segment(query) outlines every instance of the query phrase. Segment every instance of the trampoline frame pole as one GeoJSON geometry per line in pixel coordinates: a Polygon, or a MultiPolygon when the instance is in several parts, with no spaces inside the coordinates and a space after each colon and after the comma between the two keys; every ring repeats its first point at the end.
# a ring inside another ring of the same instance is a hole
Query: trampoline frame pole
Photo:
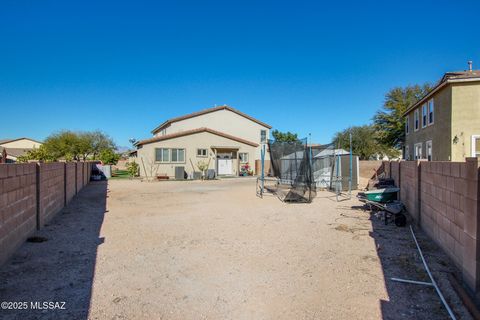
{"type": "Polygon", "coordinates": [[[352,134],[350,131],[349,136],[350,151],[349,162],[349,196],[351,199],[352,191],[352,169],[353,163],[352,144],[352,134]]]}
{"type": "Polygon", "coordinates": [[[265,144],[262,145],[261,154],[261,194],[263,198],[264,186],[264,170],[265,152],[265,144]]]}

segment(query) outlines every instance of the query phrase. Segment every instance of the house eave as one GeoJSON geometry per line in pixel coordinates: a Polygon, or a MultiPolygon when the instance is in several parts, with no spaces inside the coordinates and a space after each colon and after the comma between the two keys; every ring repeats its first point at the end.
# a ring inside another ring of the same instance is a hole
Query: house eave
{"type": "Polygon", "coordinates": [[[242,138],[236,137],[229,134],[208,128],[204,127],[195,129],[188,130],[166,135],[143,140],[136,142],[135,145],[138,148],[143,145],[153,143],[164,141],[190,135],[206,132],[228,139],[254,147],[258,147],[260,145],[256,143],[242,138]]]}
{"type": "Polygon", "coordinates": [[[456,83],[476,82],[480,81],[480,78],[466,78],[464,79],[449,79],[439,84],[435,87],[426,95],[414,104],[408,108],[407,109],[403,114],[403,116],[405,116],[424,103],[428,100],[437,92],[449,84],[456,83]]]}

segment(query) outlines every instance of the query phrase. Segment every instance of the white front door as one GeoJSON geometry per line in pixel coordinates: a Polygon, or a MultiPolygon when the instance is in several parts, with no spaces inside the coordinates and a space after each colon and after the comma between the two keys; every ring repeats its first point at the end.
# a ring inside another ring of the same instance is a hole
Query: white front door
{"type": "Polygon", "coordinates": [[[232,159],[218,159],[218,174],[221,175],[232,175],[233,161],[232,159]]]}

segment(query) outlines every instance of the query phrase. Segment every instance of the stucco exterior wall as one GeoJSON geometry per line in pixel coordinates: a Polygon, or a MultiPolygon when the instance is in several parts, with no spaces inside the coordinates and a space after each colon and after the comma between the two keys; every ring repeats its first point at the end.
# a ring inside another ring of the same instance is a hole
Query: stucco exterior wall
{"type": "Polygon", "coordinates": [[[19,140],[18,140],[6,143],[0,144],[2,147],[9,148],[20,148],[18,149],[24,148],[28,149],[33,148],[39,148],[42,144],[32,140],[28,139],[21,139],[19,140]]]}
{"type": "MultiPolygon", "coordinates": [[[[199,161],[210,162],[209,169],[216,169],[216,159],[215,150],[211,148],[212,146],[230,148],[238,148],[237,152],[245,152],[249,154],[249,165],[255,170],[255,156],[257,148],[252,146],[235,141],[207,132],[202,132],[194,134],[162,141],[146,144],[141,147],[138,151],[138,157],[136,161],[140,166],[140,176],[151,176],[150,172],[152,167],[158,169],[152,171],[154,176],[156,171],[157,175],[166,175],[171,178],[175,178],[175,167],[183,166],[189,176],[195,171],[199,171],[197,165],[199,161]],[[181,148],[185,149],[185,162],[181,163],[163,163],[155,162],[155,148],[181,148]],[[197,157],[197,150],[200,148],[208,150],[208,157],[197,157]]],[[[233,174],[238,175],[238,162],[234,159],[233,166],[233,174]]]]}
{"type": "Polygon", "coordinates": [[[406,135],[406,145],[409,145],[410,160],[414,160],[414,145],[418,143],[422,143],[422,158],[426,158],[426,141],[432,140],[432,161],[449,161],[451,153],[451,135],[452,113],[452,90],[451,86],[446,86],[446,87],[437,92],[433,97],[434,101],[434,123],[423,128],[422,127],[422,106],[412,110],[408,115],[410,123],[410,133],[406,135]],[[414,131],[414,114],[415,110],[419,110],[419,127],[418,131],[414,131]]]}
{"type": "Polygon", "coordinates": [[[457,83],[452,85],[452,103],[453,107],[452,116],[452,140],[456,137],[457,142],[452,144],[452,161],[464,161],[465,157],[475,156],[471,152],[471,146],[472,135],[480,135],[480,85],[477,81],[476,83],[457,83]]]}
{"type": "MultiPolygon", "coordinates": [[[[253,142],[260,144],[260,134],[261,130],[266,130],[266,137],[269,138],[269,129],[255,122],[228,110],[219,110],[177,122],[175,122],[165,129],[165,134],[170,134],[183,131],[205,127],[222,132],[253,142]]],[[[260,147],[255,149],[255,159],[251,160],[256,160],[261,158],[260,147]]],[[[154,136],[160,136],[163,134],[161,130],[154,136]]],[[[268,152],[265,159],[269,159],[268,152]]]]}

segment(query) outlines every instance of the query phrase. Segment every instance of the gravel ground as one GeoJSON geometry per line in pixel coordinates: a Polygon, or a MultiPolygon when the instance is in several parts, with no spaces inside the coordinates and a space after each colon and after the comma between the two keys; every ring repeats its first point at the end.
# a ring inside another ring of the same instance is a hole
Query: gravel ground
{"type": "MultiPolygon", "coordinates": [[[[424,271],[408,228],[399,228],[385,224],[359,207],[360,203],[354,199],[337,202],[330,192],[320,192],[312,204],[284,204],[272,195],[260,199],[255,196],[255,180],[247,178],[212,181],[150,183],[126,180],[91,183],[44,229],[36,234],[49,240],[41,243],[25,243],[6,265],[0,269],[0,301],[65,301],[65,310],[0,310],[1,319],[311,319],[449,319],[433,288],[392,282],[390,276],[424,281],[428,279],[424,271]]],[[[448,259],[417,230],[419,240],[428,262],[447,299],[460,319],[470,319],[448,282],[447,273],[456,272],[448,259]]]]}

